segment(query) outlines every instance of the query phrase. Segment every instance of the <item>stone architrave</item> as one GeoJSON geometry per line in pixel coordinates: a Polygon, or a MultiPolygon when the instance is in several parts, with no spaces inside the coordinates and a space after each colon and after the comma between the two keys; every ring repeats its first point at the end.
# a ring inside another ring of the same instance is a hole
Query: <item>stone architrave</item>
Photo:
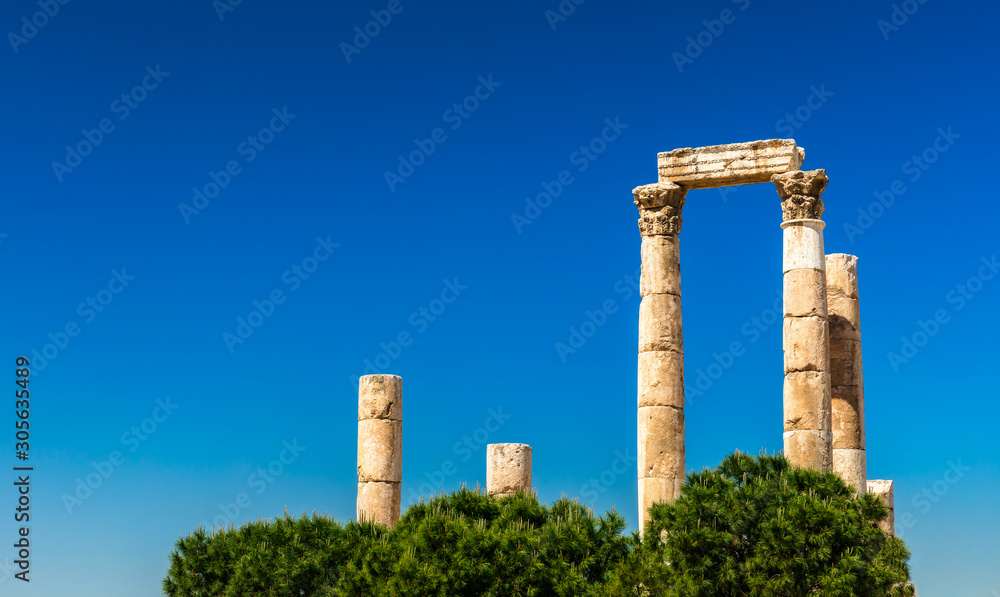
{"type": "Polygon", "coordinates": [[[401,501],[402,454],[402,380],[399,376],[379,374],[362,376],[359,381],[357,472],[358,474],[357,519],[374,522],[392,527],[400,517],[401,501]]]}
{"type": "Polygon", "coordinates": [[[768,182],[773,175],[799,170],[804,159],[804,150],[798,147],[793,139],[772,139],[751,142],[692,148],[682,148],[658,154],[659,180],[679,185],[687,189],[707,188],[768,182]]]}

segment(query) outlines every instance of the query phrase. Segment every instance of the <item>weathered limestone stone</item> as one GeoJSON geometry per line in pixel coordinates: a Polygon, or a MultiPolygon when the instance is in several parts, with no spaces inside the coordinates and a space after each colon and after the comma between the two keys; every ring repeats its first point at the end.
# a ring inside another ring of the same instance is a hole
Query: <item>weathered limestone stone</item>
{"type": "MultiPolygon", "coordinates": [[[[684,415],[682,409],[663,406],[651,406],[638,408],[638,451],[639,477],[684,478],[684,415]]],[[[674,496],[663,498],[670,502],[674,496]]]]}
{"type": "Polygon", "coordinates": [[[679,297],[681,293],[680,278],[679,241],[676,236],[653,235],[642,237],[641,256],[640,296],[644,297],[653,294],[671,294],[679,297]]]}
{"type": "Polygon", "coordinates": [[[358,419],[388,419],[402,421],[402,381],[400,376],[380,374],[378,375],[367,375],[360,378],[359,383],[359,408],[358,419]]]}
{"type": "Polygon", "coordinates": [[[662,182],[633,188],[634,203],[640,210],[639,228],[642,236],[660,235],[677,236],[680,232],[682,221],[681,215],[687,191],[678,185],[666,182],[662,182]]]}
{"type": "Polygon", "coordinates": [[[867,486],[866,451],[857,449],[833,449],[833,470],[849,485],[859,492],[867,486]]]}
{"type": "Polygon", "coordinates": [[[679,497],[684,481],[683,477],[676,478],[670,477],[644,477],[638,479],[638,496],[640,513],[639,522],[640,533],[644,532],[646,524],[649,520],[649,508],[655,503],[670,502],[679,497]]]}
{"type": "Polygon", "coordinates": [[[826,224],[820,220],[791,220],[782,223],[783,235],[783,274],[796,269],[809,269],[825,271],[825,262],[823,238],[823,230],[826,224]]]}
{"type": "Polygon", "coordinates": [[[729,144],[696,148],[682,148],[658,154],[658,167],[660,181],[673,183],[691,189],[767,182],[775,174],[798,170],[804,158],[804,150],[797,147],[794,140],[774,139],[744,143],[729,144]]]}
{"type": "Polygon", "coordinates": [[[862,450],[866,449],[865,434],[863,388],[859,386],[833,386],[832,391],[833,450],[846,449],[857,449],[862,450]]]}
{"type": "Polygon", "coordinates": [[[830,355],[832,379],[832,386],[863,386],[863,377],[861,357],[861,341],[839,338],[831,333],[830,348],[830,355]]]}
{"type": "Polygon", "coordinates": [[[402,464],[402,379],[393,375],[366,375],[359,379],[357,474],[359,479],[357,502],[357,520],[371,520],[392,527],[400,516],[402,464]]]}
{"type": "Polygon", "coordinates": [[[859,300],[855,298],[833,297],[828,297],[828,307],[831,337],[860,341],[860,317],[859,300]]]}
{"type": "Polygon", "coordinates": [[[827,310],[826,277],[823,271],[814,269],[791,269],[783,278],[783,308],[785,317],[827,317],[827,310]]]}
{"type": "Polygon", "coordinates": [[[677,497],[684,477],[684,428],[683,419],[684,391],[679,242],[677,238],[682,224],[682,210],[687,192],[685,188],[667,181],[658,182],[633,189],[634,203],[640,210],[639,226],[642,237],[640,289],[638,366],[637,385],[638,450],[637,467],[640,486],[639,503],[642,530],[648,505],[654,501],[671,501],[677,497]]]}
{"type": "Polygon", "coordinates": [[[888,518],[881,522],[879,526],[885,532],[890,535],[894,535],[894,493],[892,480],[867,480],[867,491],[878,496],[889,510],[888,518]]]}
{"type": "Polygon", "coordinates": [[[487,494],[500,497],[513,494],[519,491],[531,492],[532,483],[532,449],[528,444],[507,443],[503,444],[487,444],[487,494]]]}
{"type": "Polygon", "coordinates": [[[784,222],[805,219],[819,220],[823,214],[824,208],[821,196],[828,183],[828,179],[823,169],[808,171],[795,170],[773,175],[770,180],[776,184],[781,201],[784,222]]]}
{"type": "Polygon", "coordinates": [[[829,431],[832,424],[829,374],[825,372],[811,371],[796,371],[787,373],[784,379],[783,393],[784,419],[784,431],[812,430],[829,431]]]}
{"type": "Polygon", "coordinates": [[[681,409],[684,407],[684,385],[683,356],[680,352],[668,351],[639,352],[638,359],[638,407],[653,406],[669,406],[681,409]]]}
{"type": "Polygon", "coordinates": [[[826,254],[827,290],[829,297],[843,297],[853,299],[858,299],[857,256],[845,254],[826,254]]]}
{"type": "Polygon", "coordinates": [[[857,264],[857,257],[844,254],[831,254],[826,257],[829,304],[833,434],[834,470],[847,482],[860,491],[867,487],[865,444],[864,397],[857,264]]]}
{"type": "Polygon", "coordinates": [[[358,486],[357,511],[357,521],[366,520],[391,527],[399,518],[401,507],[401,483],[369,482],[360,482],[358,486]]]}
{"type": "Polygon", "coordinates": [[[783,389],[784,405],[784,450],[786,458],[794,465],[826,471],[832,467],[832,397],[826,266],[823,237],[823,203],[821,197],[828,181],[824,170],[803,171],[796,170],[774,174],[770,179],[776,186],[782,205],[783,255],[782,259],[784,308],[783,339],[785,381],[783,389]]]}
{"type": "Polygon", "coordinates": [[[367,419],[358,422],[359,437],[358,442],[358,465],[357,470],[360,481],[401,482],[402,422],[382,419],[367,419]]]}
{"type": "Polygon", "coordinates": [[[683,340],[681,315],[681,296],[669,294],[652,294],[643,298],[640,303],[639,338],[639,352],[656,351],[668,351],[683,352],[683,340]]]}
{"type": "Polygon", "coordinates": [[[785,374],[797,371],[810,371],[829,372],[829,362],[828,325],[826,317],[785,317],[783,323],[785,374]]]}
{"type": "Polygon", "coordinates": [[[828,431],[804,430],[784,431],[783,438],[784,456],[794,465],[804,468],[809,468],[822,471],[829,471],[832,467],[832,433],[828,431]]]}

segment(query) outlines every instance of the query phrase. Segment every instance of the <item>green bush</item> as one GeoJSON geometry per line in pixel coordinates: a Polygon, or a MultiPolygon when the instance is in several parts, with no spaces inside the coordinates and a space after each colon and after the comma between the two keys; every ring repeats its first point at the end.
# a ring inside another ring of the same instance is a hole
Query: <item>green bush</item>
{"type": "Polygon", "coordinates": [[[640,583],[654,595],[696,597],[706,596],[793,597],[820,595],[832,597],[912,596],[906,561],[910,555],[900,539],[885,535],[876,525],[887,516],[887,509],[876,496],[866,493],[858,497],[836,474],[794,468],[782,457],[735,455],[728,456],[717,469],[689,474],[678,501],[653,505],[645,540],[622,568],[619,584],[635,587],[640,583]]]}
{"type": "Polygon", "coordinates": [[[597,518],[583,505],[563,498],[546,507],[530,494],[494,498],[466,489],[409,507],[392,530],[378,525],[352,522],[343,525],[321,516],[258,521],[210,534],[200,530],[178,540],[162,590],[170,597],[495,596],[765,596],[770,597],[815,595],[852,597],[913,595],[908,581],[907,550],[900,540],[884,535],[876,525],[888,512],[873,495],[856,496],[835,474],[792,469],[782,457],[753,457],[736,454],[725,459],[718,469],[689,474],[681,498],[671,504],[655,504],[643,543],[637,533],[623,534],[625,520],[613,511],[597,518]]]}

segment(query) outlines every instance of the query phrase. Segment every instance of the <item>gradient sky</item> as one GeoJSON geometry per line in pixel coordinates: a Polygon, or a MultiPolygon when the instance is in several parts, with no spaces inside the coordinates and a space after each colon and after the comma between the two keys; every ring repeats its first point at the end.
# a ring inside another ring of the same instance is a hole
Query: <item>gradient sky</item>
{"type": "MultiPolygon", "coordinates": [[[[404,503],[423,491],[485,482],[484,443],[525,442],[534,448],[534,483],[542,500],[579,495],[600,512],[615,507],[636,524],[635,393],[638,299],[632,287],[641,245],[630,189],[655,181],[657,151],[768,138],[794,138],[807,152],[804,169],[827,169],[825,249],[860,256],[869,478],[895,479],[897,531],[911,547],[913,576],[922,595],[990,596],[1000,589],[996,538],[1000,533],[1000,461],[996,450],[998,297],[995,189],[997,6],[988,3],[842,2],[579,3],[541,3],[321,2],[68,2],[47,18],[36,0],[14,0],[0,10],[9,46],[1,51],[6,138],[0,256],[5,275],[2,359],[13,381],[16,356],[31,356],[31,585],[0,569],[3,595],[158,596],[174,541],[200,524],[318,510],[344,520],[355,516],[356,378],[371,366],[404,377],[404,503]],[[604,322],[573,353],[558,350],[589,317],[604,322]],[[398,12],[368,40],[356,32],[390,7],[398,12]],[[536,208],[527,204],[547,187],[558,196],[536,208]]],[[[687,383],[687,468],[713,466],[731,452],[781,449],[782,338],[772,310],[781,284],[781,211],[773,184],[690,192],[681,237],[687,383]]],[[[0,561],[14,561],[16,480],[9,467],[0,500],[0,561]]],[[[15,466],[11,422],[0,446],[0,466],[15,466]]]]}

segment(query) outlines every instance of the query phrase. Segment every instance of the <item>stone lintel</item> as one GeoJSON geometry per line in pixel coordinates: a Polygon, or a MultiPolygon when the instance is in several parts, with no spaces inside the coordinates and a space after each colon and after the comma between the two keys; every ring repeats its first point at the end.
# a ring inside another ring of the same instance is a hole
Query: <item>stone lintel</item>
{"type": "Polygon", "coordinates": [[[772,175],[799,170],[805,157],[804,149],[798,147],[793,139],[772,139],[758,141],[693,148],[683,148],[658,154],[659,181],[676,184],[688,189],[708,188],[769,182],[772,175]]]}

